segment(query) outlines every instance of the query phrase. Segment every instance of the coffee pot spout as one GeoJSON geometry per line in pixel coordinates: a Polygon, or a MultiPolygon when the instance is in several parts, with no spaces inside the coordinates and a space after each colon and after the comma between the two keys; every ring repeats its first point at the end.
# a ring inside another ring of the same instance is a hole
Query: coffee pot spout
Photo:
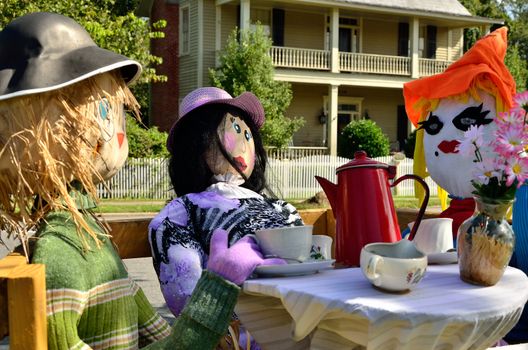
{"type": "Polygon", "coordinates": [[[337,207],[337,194],[338,186],[335,184],[326,179],[319,176],[315,176],[316,179],[323,189],[328,199],[333,210],[335,211],[337,207]]]}

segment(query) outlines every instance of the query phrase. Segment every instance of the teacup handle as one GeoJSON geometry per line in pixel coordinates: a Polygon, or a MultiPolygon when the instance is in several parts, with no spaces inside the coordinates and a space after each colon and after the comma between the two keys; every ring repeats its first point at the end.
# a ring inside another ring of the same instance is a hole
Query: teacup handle
{"type": "Polygon", "coordinates": [[[380,274],[375,271],[377,271],[377,267],[380,262],[382,263],[383,259],[382,257],[375,255],[374,255],[370,257],[366,270],[366,273],[369,279],[371,279],[373,284],[377,286],[381,284],[380,274]]]}

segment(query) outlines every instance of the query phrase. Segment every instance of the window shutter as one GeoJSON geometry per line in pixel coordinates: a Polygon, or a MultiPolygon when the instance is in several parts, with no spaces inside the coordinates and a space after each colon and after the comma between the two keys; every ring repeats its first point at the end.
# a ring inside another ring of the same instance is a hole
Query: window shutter
{"type": "Polygon", "coordinates": [[[281,9],[274,8],[272,14],[272,40],[274,46],[284,46],[284,32],[285,14],[285,10],[281,9]]]}
{"type": "Polygon", "coordinates": [[[427,35],[426,54],[426,58],[435,59],[436,57],[436,47],[437,27],[428,25],[427,28],[427,35]]]}
{"type": "Polygon", "coordinates": [[[398,35],[398,56],[408,56],[409,52],[409,23],[400,22],[399,24],[398,35]]]}

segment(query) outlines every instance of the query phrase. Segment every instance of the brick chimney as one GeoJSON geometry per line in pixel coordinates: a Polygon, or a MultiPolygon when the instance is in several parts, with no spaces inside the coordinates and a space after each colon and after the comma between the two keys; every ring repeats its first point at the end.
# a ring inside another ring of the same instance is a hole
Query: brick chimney
{"type": "Polygon", "coordinates": [[[149,126],[156,126],[162,131],[168,131],[177,117],[179,97],[179,37],[178,33],[179,29],[179,8],[178,1],[172,0],[154,0],[150,14],[151,23],[153,23],[161,19],[167,20],[167,26],[161,30],[165,33],[165,38],[159,39],[151,39],[151,50],[152,54],[163,58],[163,64],[156,66],[157,73],[167,76],[168,81],[163,83],[151,83],[151,104],[149,126]]]}

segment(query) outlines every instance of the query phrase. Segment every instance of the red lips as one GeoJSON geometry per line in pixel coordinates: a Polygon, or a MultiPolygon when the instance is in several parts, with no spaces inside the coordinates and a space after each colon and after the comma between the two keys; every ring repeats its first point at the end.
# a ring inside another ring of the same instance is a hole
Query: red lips
{"type": "Polygon", "coordinates": [[[438,146],[439,149],[444,153],[457,153],[459,152],[457,148],[457,147],[460,143],[459,141],[455,140],[449,141],[445,141],[444,139],[438,146]]]}
{"type": "Polygon", "coordinates": [[[246,171],[244,170],[248,167],[247,166],[243,157],[239,156],[237,157],[235,157],[234,160],[237,166],[241,171],[246,171]]]}

